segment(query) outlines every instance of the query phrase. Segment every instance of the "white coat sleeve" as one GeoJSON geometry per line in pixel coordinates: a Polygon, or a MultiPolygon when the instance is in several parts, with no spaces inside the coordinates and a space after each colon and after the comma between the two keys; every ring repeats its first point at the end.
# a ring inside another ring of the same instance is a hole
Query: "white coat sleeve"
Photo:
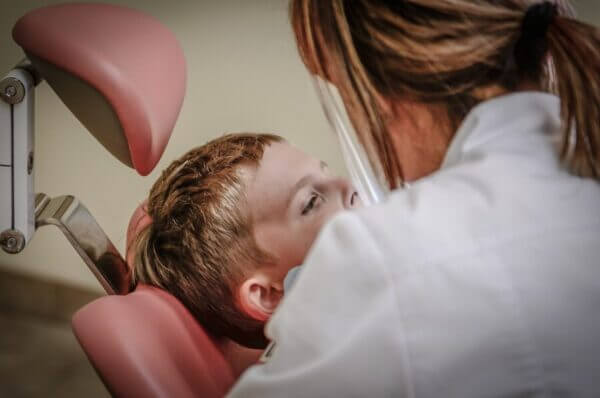
{"type": "Polygon", "coordinates": [[[377,246],[376,237],[372,236],[356,214],[344,213],[336,218],[324,228],[311,251],[295,286],[285,298],[267,326],[267,333],[276,343],[272,356],[267,363],[254,366],[246,372],[230,392],[230,397],[320,397],[413,396],[397,298],[381,251],[377,246]]]}

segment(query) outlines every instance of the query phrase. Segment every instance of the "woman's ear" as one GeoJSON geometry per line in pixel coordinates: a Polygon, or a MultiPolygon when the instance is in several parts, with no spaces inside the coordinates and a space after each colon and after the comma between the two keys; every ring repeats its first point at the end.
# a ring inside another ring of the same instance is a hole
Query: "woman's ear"
{"type": "Polygon", "coordinates": [[[238,293],[240,307],[243,312],[250,317],[259,321],[266,321],[272,314],[279,303],[283,295],[283,287],[281,282],[272,280],[270,276],[264,273],[258,271],[241,283],[238,293]]]}

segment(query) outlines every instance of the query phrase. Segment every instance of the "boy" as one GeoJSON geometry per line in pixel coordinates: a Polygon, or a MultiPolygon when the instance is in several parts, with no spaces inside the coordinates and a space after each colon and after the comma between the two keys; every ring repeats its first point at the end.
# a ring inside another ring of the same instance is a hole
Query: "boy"
{"type": "Polygon", "coordinates": [[[359,205],[357,193],[346,180],[329,176],[326,165],[286,143],[281,137],[265,134],[233,134],[218,138],[189,152],[168,167],[151,189],[146,210],[153,221],[138,234],[135,246],[134,280],[165,289],[179,299],[207,330],[216,337],[226,337],[247,347],[264,348],[267,342],[263,332],[264,325],[283,296],[283,280],[290,269],[301,264],[323,224],[336,213],[359,205]]]}

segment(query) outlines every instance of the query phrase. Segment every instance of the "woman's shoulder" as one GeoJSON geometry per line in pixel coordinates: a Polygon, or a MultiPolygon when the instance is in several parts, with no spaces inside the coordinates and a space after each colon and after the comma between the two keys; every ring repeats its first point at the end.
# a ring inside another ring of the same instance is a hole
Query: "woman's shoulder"
{"type": "Polygon", "coordinates": [[[456,242],[473,230],[480,224],[493,207],[493,199],[488,188],[476,184],[463,186],[464,182],[456,184],[448,181],[452,178],[437,178],[416,184],[409,188],[392,192],[385,202],[368,208],[361,209],[354,214],[355,224],[361,226],[361,240],[371,240],[378,251],[385,257],[392,257],[395,264],[429,261],[433,256],[449,255],[458,249],[456,242]]]}

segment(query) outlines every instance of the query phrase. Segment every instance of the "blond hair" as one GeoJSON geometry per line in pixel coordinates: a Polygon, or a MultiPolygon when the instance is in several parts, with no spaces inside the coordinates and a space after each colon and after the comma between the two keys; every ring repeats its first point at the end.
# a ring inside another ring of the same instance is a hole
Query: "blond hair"
{"type": "Polygon", "coordinates": [[[179,299],[209,332],[216,337],[228,337],[241,344],[251,347],[263,347],[267,344],[263,332],[264,324],[242,314],[237,305],[236,288],[248,271],[273,262],[269,254],[260,249],[254,239],[251,220],[245,194],[246,188],[242,174],[258,166],[266,147],[273,142],[281,141],[280,137],[267,134],[232,134],[218,138],[190,151],[169,166],[151,188],[148,203],[148,213],[152,221],[138,236],[134,247],[135,253],[133,273],[134,283],[144,283],[165,289],[179,299]]]}
{"type": "Polygon", "coordinates": [[[376,98],[401,99],[443,105],[454,130],[474,106],[484,99],[481,93],[494,92],[494,87],[513,92],[523,83],[532,83],[546,91],[555,90],[561,99],[562,143],[561,159],[573,174],[600,178],[600,35],[598,29],[566,16],[568,2],[549,4],[554,14],[544,36],[525,37],[524,21],[532,2],[528,0],[355,0],[290,0],[290,15],[301,57],[311,72],[335,82],[362,143],[375,167],[382,170],[391,188],[397,187],[404,178],[401,162],[394,150],[392,138],[385,124],[376,98]]]}

